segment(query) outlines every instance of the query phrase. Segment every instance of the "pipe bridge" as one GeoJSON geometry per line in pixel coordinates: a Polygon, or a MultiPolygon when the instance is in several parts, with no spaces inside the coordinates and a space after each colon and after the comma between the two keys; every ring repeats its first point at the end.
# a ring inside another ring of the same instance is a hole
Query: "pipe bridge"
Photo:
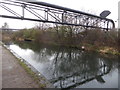
{"type": "Polygon", "coordinates": [[[48,23],[52,23],[66,25],[79,26],[85,28],[99,28],[109,30],[114,28],[115,26],[114,21],[111,19],[106,18],[91,14],[76,10],[68,8],[55,5],[43,2],[33,1],[30,0],[26,1],[20,1],[13,0],[15,1],[9,0],[1,0],[0,3],[0,11],[1,9],[0,17],[6,18],[17,19],[26,20],[42,22],[48,23]],[[5,13],[7,10],[7,14],[5,13]]]}

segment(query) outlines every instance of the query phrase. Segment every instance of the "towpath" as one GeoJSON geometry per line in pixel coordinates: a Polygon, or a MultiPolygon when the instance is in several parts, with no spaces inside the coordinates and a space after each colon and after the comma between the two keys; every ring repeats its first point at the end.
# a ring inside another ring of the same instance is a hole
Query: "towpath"
{"type": "Polygon", "coordinates": [[[24,69],[25,68],[21,67],[19,63],[13,55],[6,49],[2,46],[0,44],[0,53],[2,50],[2,60],[0,60],[1,63],[2,61],[2,88],[39,88],[39,86],[33,79],[24,69]]]}

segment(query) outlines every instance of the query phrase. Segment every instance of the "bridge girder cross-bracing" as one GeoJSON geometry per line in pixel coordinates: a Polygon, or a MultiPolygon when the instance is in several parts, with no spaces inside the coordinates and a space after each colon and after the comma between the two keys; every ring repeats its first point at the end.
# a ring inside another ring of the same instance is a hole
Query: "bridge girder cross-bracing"
{"type": "Polygon", "coordinates": [[[102,17],[87,13],[72,9],[59,6],[43,2],[31,1],[33,2],[22,1],[18,0],[20,1],[5,0],[1,0],[3,1],[0,1],[0,8],[10,13],[8,16],[8,14],[0,13],[0,17],[7,18],[17,19],[26,20],[42,22],[51,23],[60,24],[65,25],[78,26],[86,28],[99,28],[109,30],[109,29],[113,29],[115,26],[114,21],[111,19],[104,18],[102,17]],[[17,9],[18,8],[20,9],[17,9]]]}

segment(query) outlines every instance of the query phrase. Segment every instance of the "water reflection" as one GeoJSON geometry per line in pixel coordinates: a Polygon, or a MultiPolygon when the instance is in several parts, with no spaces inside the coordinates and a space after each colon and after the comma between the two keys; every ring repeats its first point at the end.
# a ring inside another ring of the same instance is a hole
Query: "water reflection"
{"type": "MultiPolygon", "coordinates": [[[[118,64],[117,63],[118,57],[116,56],[112,56],[104,55],[104,56],[94,52],[85,52],[80,50],[67,48],[51,46],[46,46],[41,44],[37,44],[26,42],[16,42],[14,43],[24,50],[28,50],[29,49],[33,51],[25,58],[27,60],[29,57],[29,62],[45,76],[50,82],[54,84],[55,87],[60,88],[74,88],[87,83],[88,82],[95,80],[101,84],[107,83],[106,82],[106,81],[103,77],[103,76],[111,73],[116,69],[118,64]]],[[[114,77],[117,78],[115,79],[114,80],[118,79],[118,77],[114,77]]],[[[108,88],[107,85],[106,87],[108,88]]],[[[12,47],[11,49],[13,49],[12,47]]]]}

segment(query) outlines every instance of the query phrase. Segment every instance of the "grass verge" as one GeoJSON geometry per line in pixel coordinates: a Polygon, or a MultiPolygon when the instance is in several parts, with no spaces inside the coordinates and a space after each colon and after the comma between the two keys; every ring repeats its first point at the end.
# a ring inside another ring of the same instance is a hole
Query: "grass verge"
{"type": "Polygon", "coordinates": [[[30,75],[30,77],[34,80],[37,85],[38,83],[39,88],[47,88],[47,84],[48,84],[50,83],[46,82],[44,77],[40,76],[34,72],[33,72],[31,68],[29,67],[27,67],[29,66],[25,63],[26,62],[21,59],[17,57],[11,52],[10,51],[7,47],[5,47],[3,43],[0,43],[1,46],[2,44],[2,48],[3,47],[10,52],[10,54],[14,56],[18,62],[18,64],[20,64],[22,68],[23,66],[23,69],[28,73],[26,74],[30,75]],[[42,82],[43,82],[43,83],[42,84],[42,82]]]}

